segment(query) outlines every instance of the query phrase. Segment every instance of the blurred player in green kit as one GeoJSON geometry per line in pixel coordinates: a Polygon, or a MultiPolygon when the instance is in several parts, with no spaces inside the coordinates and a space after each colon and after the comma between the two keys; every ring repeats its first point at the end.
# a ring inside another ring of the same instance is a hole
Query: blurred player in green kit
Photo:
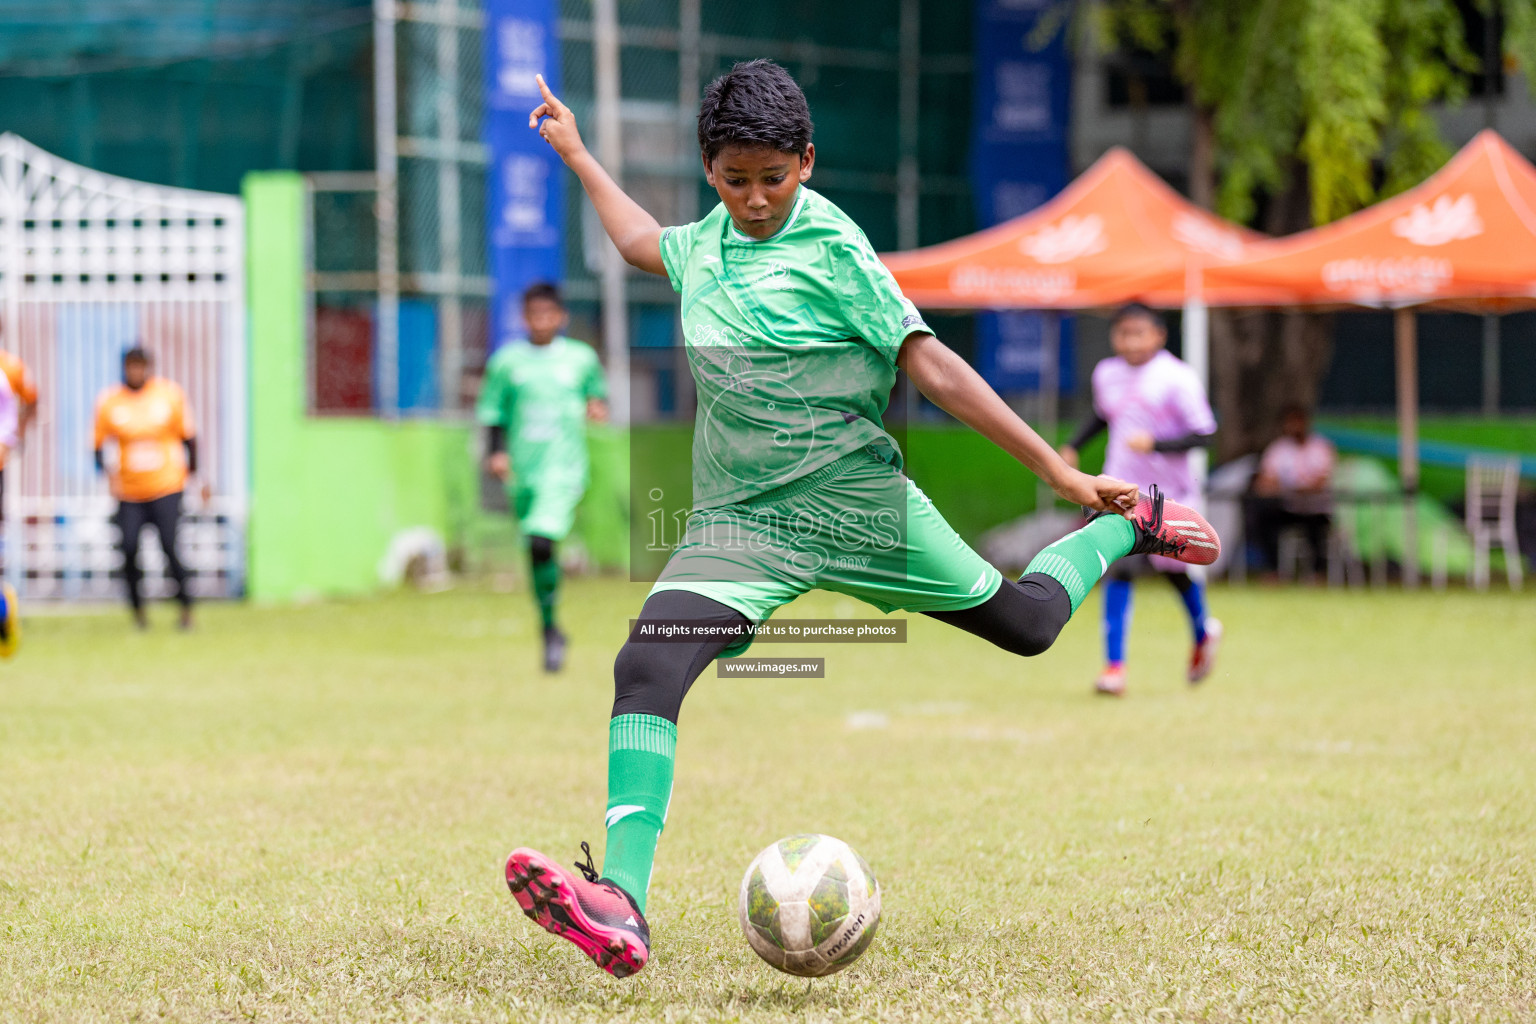
{"type": "Polygon", "coordinates": [[[561,574],[557,545],[568,535],[589,479],[586,420],[601,422],[607,419],[606,388],[602,367],[592,346],[563,336],[569,318],[558,289],[550,283],[535,283],[525,291],[522,304],[528,339],[503,346],[489,359],[477,407],[478,420],[488,429],[487,469],[507,485],[510,503],[529,548],[533,589],[542,622],[545,672],[557,672],[563,665],[567,640],[556,624],[556,602],[561,574]]]}

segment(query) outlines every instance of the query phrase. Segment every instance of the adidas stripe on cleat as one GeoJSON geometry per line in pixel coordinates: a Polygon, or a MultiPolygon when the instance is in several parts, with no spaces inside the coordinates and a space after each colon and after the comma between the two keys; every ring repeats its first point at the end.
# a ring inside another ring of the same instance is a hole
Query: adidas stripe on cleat
{"type": "Polygon", "coordinates": [[[602,969],[619,978],[633,975],[643,968],[649,958],[649,929],[633,898],[613,881],[599,878],[593,865],[588,844],[582,843],[587,863],[576,863],[580,877],[539,852],[526,848],[515,849],[507,859],[505,875],[509,888],[525,915],[546,930],[573,943],[602,969]]]}
{"type": "MultiPolygon", "coordinates": [[[[1197,565],[1211,565],[1219,557],[1221,549],[1219,536],[1202,515],[1187,506],[1168,500],[1157,486],[1153,484],[1147,493],[1140,494],[1130,520],[1136,530],[1137,538],[1130,554],[1158,555],[1197,565]]],[[[1085,510],[1090,520],[1113,513],[1085,510]]]]}

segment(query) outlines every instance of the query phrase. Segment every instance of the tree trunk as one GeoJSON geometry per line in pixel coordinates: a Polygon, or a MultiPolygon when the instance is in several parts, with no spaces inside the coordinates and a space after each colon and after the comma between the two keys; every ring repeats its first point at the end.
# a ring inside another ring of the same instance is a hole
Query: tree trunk
{"type": "Polygon", "coordinates": [[[1316,406],[1320,385],[1331,359],[1334,318],[1331,314],[1267,311],[1213,310],[1210,319],[1214,404],[1220,425],[1216,461],[1221,462],[1259,451],[1279,434],[1281,414],[1287,406],[1298,405],[1310,410],[1316,406]]]}
{"type": "MultiPolygon", "coordinates": [[[[1215,461],[1219,463],[1261,450],[1279,434],[1281,414],[1287,406],[1296,405],[1313,410],[1331,359],[1335,317],[1331,314],[1279,311],[1213,310],[1209,318],[1213,403],[1220,425],[1215,461]]],[[[1292,167],[1291,186],[1272,201],[1263,226],[1272,235],[1284,235],[1310,227],[1310,204],[1304,168],[1292,167]]]]}
{"type": "Polygon", "coordinates": [[[1207,210],[1214,210],[1216,178],[1215,171],[1215,111],[1208,107],[1195,105],[1193,113],[1193,133],[1189,169],[1189,189],[1191,202],[1207,210]]]}

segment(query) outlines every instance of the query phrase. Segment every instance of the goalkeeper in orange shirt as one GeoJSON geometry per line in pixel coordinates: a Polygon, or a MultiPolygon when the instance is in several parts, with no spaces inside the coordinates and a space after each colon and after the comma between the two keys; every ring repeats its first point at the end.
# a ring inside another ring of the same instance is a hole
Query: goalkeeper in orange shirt
{"type": "Polygon", "coordinates": [[[197,469],[197,450],[193,420],[180,386],[151,373],[151,357],[142,347],[132,348],[123,355],[122,384],[105,391],[97,400],[94,451],[98,471],[108,472],[113,494],[119,502],[116,520],[122,532],[123,574],[135,623],[141,630],[149,626],[141,594],[142,570],[139,563],[139,539],[145,525],[153,525],[158,534],[170,574],[176,584],[182,630],[192,626],[192,604],[185,570],[177,551],[177,534],[187,477],[197,469]],[[116,447],[116,460],[109,466],[103,448],[110,440],[116,447]]]}

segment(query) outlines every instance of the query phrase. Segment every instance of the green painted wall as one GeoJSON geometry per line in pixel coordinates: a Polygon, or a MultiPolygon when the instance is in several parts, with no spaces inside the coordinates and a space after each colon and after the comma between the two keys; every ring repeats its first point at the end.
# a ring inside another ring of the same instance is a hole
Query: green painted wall
{"type": "MultiPolygon", "coordinates": [[[[380,587],[378,568],[392,538],[403,529],[424,525],[435,529],[453,549],[462,549],[472,567],[521,559],[510,515],[481,512],[475,448],[481,442],[469,426],[426,420],[384,421],[368,417],[312,417],[306,411],[306,352],[303,268],[303,183],[299,174],[272,172],[247,175],[242,190],[247,204],[248,296],[250,313],[251,515],[249,534],[249,595],[259,601],[367,593],[380,587]]],[[[622,569],[627,563],[628,444],[623,433],[596,426],[591,432],[592,484],[578,515],[572,540],[585,547],[591,564],[600,569],[622,569]]]]}
{"type": "Polygon", "coordinates": [[[411,526],[432,526],[452,544],[462,536],[475,509],[478,495],[468,427],[425,421],[385,422],[368,418],[317,418],[306,415],[306,366],[303,277],[303,184],[293,173],[260,173],[247,176],[242,187],[247,206],[248,291],[250,315],[251,515],[249,534],[249,594],[257,600],[284,600],[315,595],[358,594],[378,589],[378,564],[394,534],[411,526]]]}

